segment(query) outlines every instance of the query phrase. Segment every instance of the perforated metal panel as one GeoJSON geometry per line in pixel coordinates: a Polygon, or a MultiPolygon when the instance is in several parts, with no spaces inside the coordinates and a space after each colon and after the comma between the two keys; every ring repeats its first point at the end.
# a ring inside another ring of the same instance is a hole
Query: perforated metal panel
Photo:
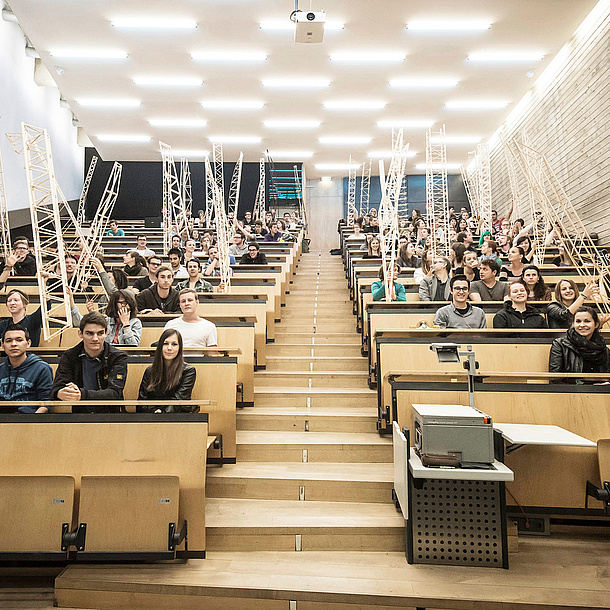
{"type": "Polygon", "coordinates": [[[481,567],[507,567],[505,518],[501,509],[503,498],[502,483],[494,481],[467,481],[422,479],[416,481],[418,490],[411,479],[411,507],[408,541],[412,563],[430,564],[469,565],[481,567]]]}

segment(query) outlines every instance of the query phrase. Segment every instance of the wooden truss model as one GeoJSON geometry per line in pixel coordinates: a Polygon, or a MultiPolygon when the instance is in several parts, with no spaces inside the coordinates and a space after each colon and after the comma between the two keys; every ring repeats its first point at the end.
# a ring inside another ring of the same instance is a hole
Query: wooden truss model
{"type": "Polygon", "coordinates": [[[214,208],[216,225],[217,248],[220,264],[220,275],[223,292],[229,293],[231,286],[231,272],[229,254],[229,228],[223,200],[221,196],[218,184],[213,173],[209,157],[205,157],[206,184],[207,192],[211,193],[212,200],[214,208]]]}
{"type": "Polygon", "coordinates": [[[366,159],[362,166],[362,172],[359,207],[359,216],[362,217],[368,214],[369,210],[370,187],[371,171],[372,163],[370,159],[366,159]]]}
{"type": "Polygon", "coordinates": [[[266,182],[265,159],[266,158],[262,157],[259,160],[259,182],[256,195],[253,212],[253,220],[259,219],[264,220],[266,209],[266,182]]]}
{"type": "Polygon", "coordinates": [[[481,231],[489,230],[492,234],[492,210],[491,187],[491,176],[488,144],[479,144],[476,151],[468,153],[469,161],[465,169],[462,165],[461,170],[464,186],[470,203],[472,215],[479,217],[481,231]]]}
{"type": "Polygon", "coordinates": [[[523,207],[517,176],[517,172],[516,161],[510,149],[509,143],[501,132],[500,134],[500,139],[502,143],[509,181],[512,202],[513,218],[520,218],[523,207]]]}
{"type": "Polygon", "coordinates": [[[164,252],[166,255],[171,247],[171,240],[172,236],[175,232],[180,233],[182,229],[188,226],[186,213],[180,181],[177,172],[170,146],[162,142],[159,142],[160,149],[163,161],[163,238],[164,252]]]}
{"type": "MultiPolygon", "coordinates": [[[[509,142],[509,149],[523,173],[535,200],[535,224],[543,232],[552,227],[558,233],[567,252],[589,280],[597,282],[601,280],[607,283],[610,276],[610,265],[606,254],[598,250],[569,198],[545,156],[528,145],[515,138],[509,142]]],[[[606,313],[610,313],[610,303],[607,299],[600,299],[599,306],[606,313]]]]}
{"type": "Polygon", "coordinates": [[[293,167],[295,183],[295,191],[297,195],[299,203],[299,216],[303,223],[305,230],[307,230],[308,224],[307,206],[306,205],[305,193],[302,187],[297,165],[294,165],[293,167]]]}
{"type": "Polygon", "coordinates": [[[241,181],[243,158],[243,152],[240,152],[240,155],[235,165],[229,190],[228,203],[228,218],[230,223],[236,222],[239,204],[239,200],[241,181]]]}
{"type": "MultiPolygon", "coordinates": [[[[391,301],[394,288],[394,281],[393,277],[399,233],[398,203],[406,165],[406,154],[408,150],[408,143],[404,144],[402,128],[398,132],[392,132],[392,157],[387,176],[380,172],[380,176],[383,180],[382,196],[379,211],[379,233],[382,259],[383,277],[385,289],[385,301],[391,301]]],[[[383,172],[383,163],[380,163],[380,168],[383,172]]]]}
{"type": "Polygon", "coordinates": [[[188,218],[192,218],[192,194],[191,175],[188,160],[185,158],[181,158],[180,163],[180,187],[182,200],[184,203],[186,214],[188,218]]]}
{"type": "Polygon", "coordinates": [[[1,153],[0,151],[0,225],[1,239],[2,241],[0,245],[5,262],[11,252],[11,245],[10,228],[8,212],[8,204],[5,187],[1,153]]]}
{"type": "Polygon", "coordinates": [[[474,158],[475,152],[468,153],[469,161],[466,167],[462,165],[460,169],[464,186],[470,206],[472,216],[477,218],[479,209],[478,202],[478,192],[477,175],[474,169],[475,162],[474,158]]]}
{"type": "Polygon", "coordinates": [[[84,225],[85,217],[86,199],[94,171],[98,160],[98,156],[93,156],[90,163],[85,179],[78,205],[77,216],[77,221],[81,227],[84,225]]]}
{"type": "Polygon", "coordinates": [[[438,132],[433,133],[430,128],[426,133],[426,205],[427,221],[430,228],[432,249],[434,257],[438,255],[448,257],[450,249],[449,234],[447,168],[445,128],[444,124],[438,132]]]}
{"type": "Polygon", "coordinates": [[[347,202],[348,208],[348,215],[347,222],[348,226],[353,226],[355,217],[357,216],[356,201],[356,173],[357,167],[350,154],[349,161],[348,194],[347,202]]]}

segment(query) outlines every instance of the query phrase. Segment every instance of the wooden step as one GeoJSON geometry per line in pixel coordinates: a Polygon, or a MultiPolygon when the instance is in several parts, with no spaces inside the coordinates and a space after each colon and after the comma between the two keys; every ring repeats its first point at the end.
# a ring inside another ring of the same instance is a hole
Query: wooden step
{"type": "Polygon", "coordinates": [[[392,439],[371,433],[317,432],[299,432],[253,431],[238,430],[236,434],[237,448],[237,462],[247,461],[263,462],[303,462],[304,458],[307,462],[339,462],[388,463],[393,460],[392,439]]]}
{"type": "Polygon", "coordinates": [[[300,345],[286,343],[278,344],[273,343],[266,346],[267,350],[267,356],[289,357],[294,356],[300,357],[319,356],[340,358],[347,357],[361,357],[361,346],[354,344],[349,345],[341,344],[318,344],[310,345],[298,344],[300,345]]]}
{"type": "Polygon", "coordinates": [[[343,463],[288,463],[245,462],[226,465],[221,468],[207,468],[206,498],[242,498],[276,500],[300,500],[300,489],[302,486],[304,501],[379,503],[392,503],[393,473],[393,464],[343,463]]]}
{"type": "Polygon", "coordinates": [[[404,548],[404,522],[401,515],[395,511],[394,504],[335,502],[210,498],[206,504],[206,546],[208,551],[271,550],[295,550],[296,536],[300,536],[303,551],[325,550],[382,551],[396,551],[404,548]]]}
{"type": "Polygon", "coordinates": [[[343,387],[358,388],[368,388],[368,373],[359,371],[334,371],[316,372],[308,371],[304,372],[288,371],[263,371],[255,373],[254,378],[255,387],[261,388],[278,386],[287,387],[317,388],[328,387],[339,388],[343,387]]]}
{"type": "Polygon", "coordinates": [[[299,320],[289,321],[282,319],[282,323],[276,324],[275,331],[285,331],[301,333],[316,333],[334,332],[349,333],[355,333],[356,329],[356,320],[351,318],[344,322],[345,319],[329,321],[320,316],[314,316],[309,321],[299,320]]]}
{"type": "Polygon", "coordinates": [[[237,414],[237,430],[251,430],[317,432],[359,432],[376,433],[377,415],[377,410],[370,407],[359,408],[355,407],[317,407],[313,408],[301,407],[263,407],[255,406],[240,410],[237,414]]]}
{"type": "Polygon", "coordinates": [[[368,389],[358,388],[304,388],[276,387],[274,388],[255,388],[255,405],[260,406],[286,406],[309,407],[327,407],[331,406],[344,407],[377,407],[377,393],[368,389]]]}
{"type": "Polygon", "coordinates": [[[306,370],[319,371],[342,370],[340,371],[355,370],[368,372],[368,360],[360,356],[343,356],[339,358],[328,356],[267,356],[266,361],[267,370],[282,371],[301,371],[306,370]]]}
{"type": "Polygon", "coordinates": [[[325,332],[312,334],[308,333],[302,333],[292,332],[277,328],[275,335],[275,344],[302,344],[300,345],[327,344],[360,345],[361,341],[360,336],[353,332],[349,333],[341,333],[325,332]]]}

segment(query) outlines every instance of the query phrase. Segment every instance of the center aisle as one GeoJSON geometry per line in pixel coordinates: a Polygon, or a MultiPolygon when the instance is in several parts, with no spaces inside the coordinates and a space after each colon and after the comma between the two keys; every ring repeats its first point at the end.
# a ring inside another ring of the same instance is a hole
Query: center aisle
{"type": "Polygon", "coordinates": [[[208,551],[283,550],[324,550],[401,551],[404,547],[404,525],[392,502],[392,447],[390,438],[380,438],[376,431],[376,394],[367,387],[366,360],[362,358],[342,263],[340,257],[311,252],[302,257],[276,331],[275,344],[268,346],[267,370],[255,373],[255,406],[237,413],[237,464],[208,469],[206,523],[208,551]]]}

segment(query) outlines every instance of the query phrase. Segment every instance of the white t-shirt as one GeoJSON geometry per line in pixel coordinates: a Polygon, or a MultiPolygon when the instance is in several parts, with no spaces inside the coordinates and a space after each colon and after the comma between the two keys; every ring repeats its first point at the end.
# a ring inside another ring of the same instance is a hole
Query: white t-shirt
{"type": "Polygon", "coordinates": [[[182,316],[167,322],[164,329],[174,329],[179,331],[182,337],[184,347],[211,347],[217,345],[217,334],[215,325],[211,322],[202,318],[197,322],[185,322],[182,316]]]}

